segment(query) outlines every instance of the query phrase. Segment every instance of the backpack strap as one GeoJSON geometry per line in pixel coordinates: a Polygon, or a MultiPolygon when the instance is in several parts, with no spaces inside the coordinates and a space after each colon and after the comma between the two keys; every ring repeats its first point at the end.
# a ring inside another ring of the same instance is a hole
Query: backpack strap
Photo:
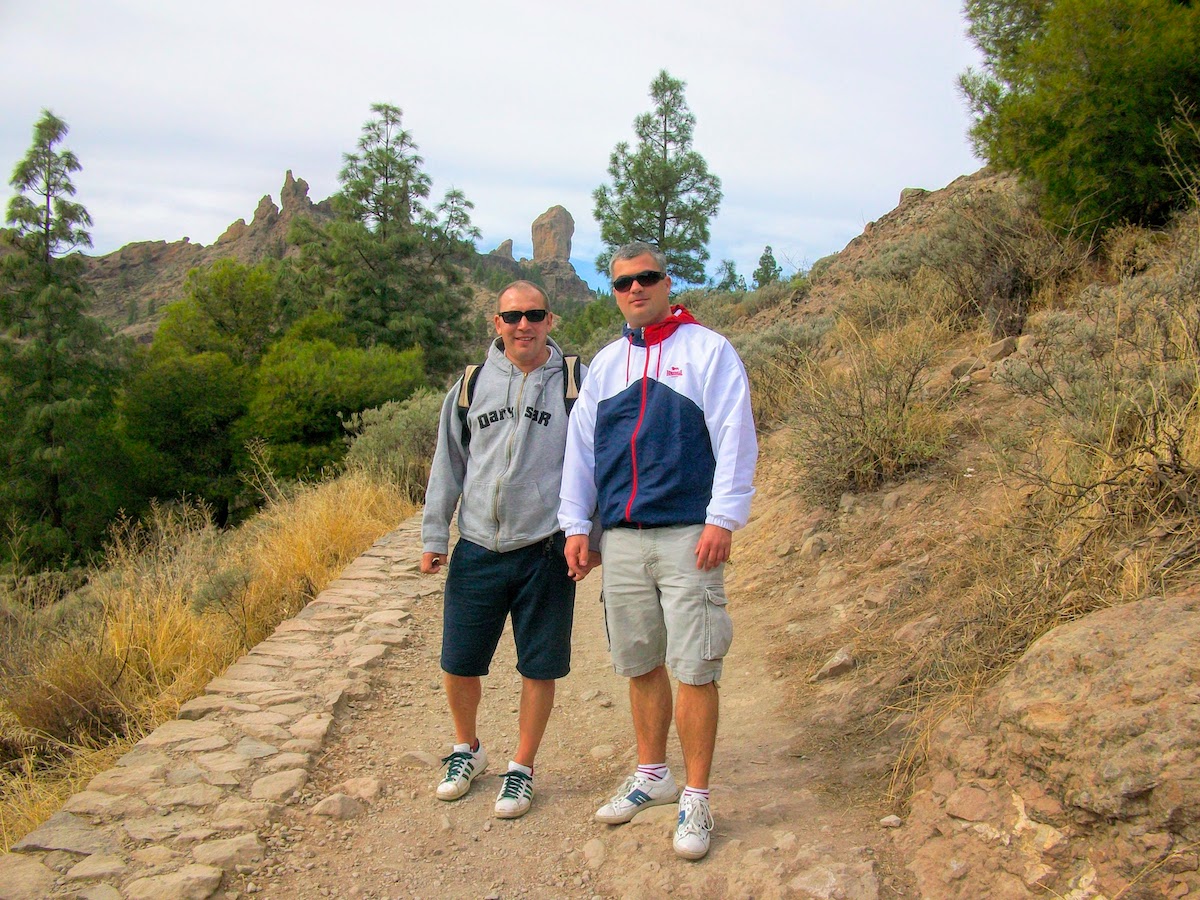
{"type": "Polygon", "coordinates": [[[563,360],[564,380],[564,403],[566,411],[569,416],[575,402],[579,396],[580,384],[582,377],[580,356],[574,355],[566,355],[563,360]]]}
{"type": "MultiPolygon", "coordinates": [[[[468,425],[468,414],[481,368],[480,364],[469,364],[465,368],[460,384],[457,403],[457,409],[461,430],[461,441],[464,448],[468,447],[470,440],[470,431],[468,425]]],[[[579,395],[580,385],[582,379],[581,358],[576,355],[565,355],[563,359],[563,377],[564,404],[567,415],[569,415],[579,395]]]]}
{"type": "Polygon", "coordinates": [[[465,449],[470,443],[470,431],[468,427],[468,413],[473,397],[481,366],[477,364],[468,364],[465,369],[461,380],[457,404],[457,411],[460,422],[461,432],[461,441],[465,449]]]}

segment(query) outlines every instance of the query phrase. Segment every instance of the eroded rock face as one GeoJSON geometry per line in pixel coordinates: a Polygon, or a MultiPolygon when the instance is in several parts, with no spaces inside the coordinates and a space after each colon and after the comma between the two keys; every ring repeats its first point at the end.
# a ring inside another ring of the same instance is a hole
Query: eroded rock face
{"type": "Polygon", "coordinates": [[[534,261],[539,264],[552,260],[569,260],[571,251],[571,241],[574,230],[574,220],[570,213],[560,204],[547,210],[532,223],[532,233],[534,261]]]}
{"type": "Polygon", "coordinates": [[[1186,896],[1200,891],[1200,861],[1194,848],[1200,837],[1200,594],[1150,599],[1106,609],[1055,629],[1036,643],[981,705],[970,723],[958,716],[942,723],[932,741],[928,770],[913,798],[909,827],[898,840],[909,854],[925,898],[985,898],[1059,896],[1118,895],[1136,880],[1146,896],[1186,896]]]}

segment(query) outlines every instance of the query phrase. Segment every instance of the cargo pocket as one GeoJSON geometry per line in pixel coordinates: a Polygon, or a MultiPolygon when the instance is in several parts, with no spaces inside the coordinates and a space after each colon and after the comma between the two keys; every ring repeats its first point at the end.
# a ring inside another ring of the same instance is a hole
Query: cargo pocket
{"type": "Polygon", "coordinates": [[[733,633],[732,621],[726,609],[727,599],[722,585],[705,586],[705,610],[703,658],[710,661],[723,659],[731,646],[733,633]]]}
{"type": "Polygon", "coordinates": [[[602,589],[600,595],[600,604],[601,604],[604,617],[604,622],[607,646],[608,651],[611,653],[611,635],[609,629],[607,613],[607,606],[604,600],[604,594],[602,589]]]}

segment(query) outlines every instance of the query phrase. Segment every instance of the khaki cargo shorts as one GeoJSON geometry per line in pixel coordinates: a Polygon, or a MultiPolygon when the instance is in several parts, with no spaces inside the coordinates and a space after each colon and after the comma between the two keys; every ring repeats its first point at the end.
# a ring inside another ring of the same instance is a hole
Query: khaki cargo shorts
{"type": "Polygon", "coordinates": [[[732,642],[733,626],[727,611],[722,565],[706,572],[696,567],[695,549],[704,525],[636,529],[616,528],[605,530],[601,541],[604,609],[610,650],[615,672],[628,678],[643,675],[666,663],[680,682],[700,686],[720,679],[724,657],[732,642]]]}

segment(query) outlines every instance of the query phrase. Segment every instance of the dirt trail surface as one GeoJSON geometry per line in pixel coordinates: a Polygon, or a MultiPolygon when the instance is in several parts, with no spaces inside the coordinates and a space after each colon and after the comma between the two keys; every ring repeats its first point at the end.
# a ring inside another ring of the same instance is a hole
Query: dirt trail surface
{"type": "MultiPolygon", "coordinates": [[[[441,619],[441,590],[429,592],[411,605],[411,641],[372,672],[370,697],[350,703],[302,795],[270,829],[266,860],[252,872],[236,878],[243,892],[274,898],[361,898],[754,897],[882,898],[915,896],[878,820],[884,812],[825,782],[820,764],[796,751],[795,727],[780,712],[789,678],[772,666],[769,652],[786,619],[746,587],[752,563],[738,565],[737,541],[728,579],[736,634],[721,686],[721,720],[711,794],[716,825],[710,855],[698,864],[678,859],[671,850],[675,805],[648,810],[624,826],[597,824],[591,816],[636,765],[625,680],[611,672],[606,645],[597,571],[581,585],[576,607],[572,673],[558,684],[555,708],[536,766],[534,807],[520,820],[499,820],[492,815],[500,778],[515,747],[519,683],[508,631],[485,684],[479,731],[489,753],[489,767],[466,797],[448,804],[434,798],[441,756],[449,752],[452,734],[438,667],[441,619]],[[348,819],[318,815],[318,804],[337,794],[369,797],[348,819]]],[[[676,737],[672,731],[668,761],[682,786],[683,767],[676,737]]],[[[413,542],[411,557],[414,572],[420,548],[413,542]]],[[[442,575],[429,581],[441,589],[442,575]]]]}

